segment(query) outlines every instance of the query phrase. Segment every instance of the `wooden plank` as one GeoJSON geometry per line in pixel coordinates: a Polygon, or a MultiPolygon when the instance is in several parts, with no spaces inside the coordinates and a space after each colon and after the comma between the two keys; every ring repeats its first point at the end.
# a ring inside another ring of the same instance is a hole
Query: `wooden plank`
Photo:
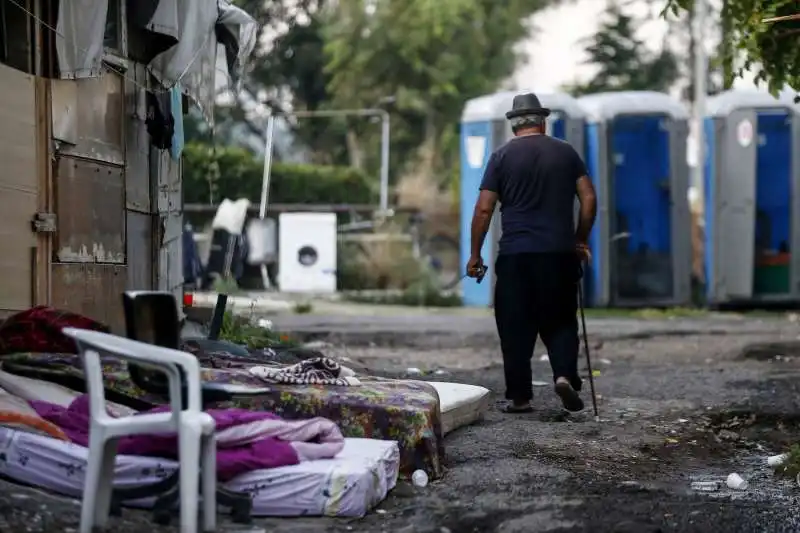
{"type": "MultiPolygon", "coordinates": [[[[51,108],[50,104],[51,92],[50,80],[40,77],[36,79],[35,92],[36,126],[37,139],[38,211],[44,213],[52,213],[54,208],[53,193],[53,166],[51,162],[51,108]]],[[[51,263],[53,252],[53,233],[41,233],[36,235],[37,247],[34,265],[35,269],[34,292],[34,303],[38,305],[46,305],[50,304],[51,288],[51,263]]]]}
{"type": "Polygon", "coordinates": [[[159,151],[151,149],[151,162],[157,175],[156,204],[159,216],[158,239],[158,275],[157,284],[160,290],[172,292],[180,301],[183,285],[182,238],[183,217],[182,212],[182,195],[181,168],[180,163],[172,160],[168,151],[159,151]]]}
{"type": "Polygon", "coordinates": [[[126,176],[126,208],[144,213],[151,213],[151,184],[149,166],[150,140],[146,127],[146,105],[144,88],[147,80],[145,65],[135,64],[125,83],[126,112],[124,117],[125,125],[126,176]]]}
{"type": "Polygon", "coordinates": [[[53,263],[53,292],[52,305],[57,308],[72,311],[94,319],[110,326],[115,333],[124,333],[124,317],[121,302],[121,294],[126,289],[127,271],[126,266],[101,264],[61,263],[53,263]]]}
{"type": "Polygon", "coordinates": [[[52,123],[57,139],[63,141],[57,148],[59,153],[117,164],[121,166],[125,164],[124,130],[123,126],[125,113],[123,78],[115,72],[107,71],[101,77],[76,80],[53,80],[52,89],[52,123]]]}
{"type": "Polygon", "coordinates": [[[37,210],[38,200],[37,142],[34,77],[0,64],[0,93],[3,97],[0,101],[0,198],[0,211],[2,218],[0,225],[0,242],[2,249],[0,256],[0,309],[16,311],[31,307],[34,279],[33,264],[31,251],[36,245],[36,237],[31,228],[31,221],[37,210]]]}
{"type": "Polygon", "coordinates": [[[55,182],[56,186],[56,211],[58,219],[57,243],[55,247],[57,261],[64,262],[125,263],[126,256],[125,239],[124,177],[122,167],[64,156],[59,156],[57,162],[55,182]]]}
{"type": "Polygon", "coordinates": [[[176,162],[171,159],[169,151],[159,150],[153,148],[151,151],[151,165],[154,165],[157,173],[157,186],[156,190],[157,204],[157,212],[162,214],[182,211],[182,179],[180,162],[176,162]]]}
{"type": "Polygon", "coordinates": [[[132,290],[151,290],[155,288],[153,284],[153,267],[154,263],[153,258],[154,251],[153,242],[153,230],[152,225],[153,215],[140,213],[132,211],[127,211],[127,246],[128,272],[127,289],[132,290]]]}
{"type": "Polygon", "coordinates": [[[159,271],[158,290],[171,292],[181,302],[183,287],[182,240],[178,238],[164,244],[159,251],[159,271]]]}

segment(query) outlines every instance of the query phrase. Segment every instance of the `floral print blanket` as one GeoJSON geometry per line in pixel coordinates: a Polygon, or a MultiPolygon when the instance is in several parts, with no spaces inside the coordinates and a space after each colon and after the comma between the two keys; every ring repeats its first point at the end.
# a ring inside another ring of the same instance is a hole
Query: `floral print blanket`
{"type": "MultiPolygon", "coordinates": [[[[443,475],[444,448],[438,395],[434,388],[425,382],[387,379],[375,377],[358,377],[362,385],[355,387],[310,385],[268,384],[246,371],[253,361],[238,363],[234,361],[225,368],[203,368],[202,379],[207,382],[257,388],[270,390],[253,395],[237,394],[232,401],[214,403],[207,408],[237,408],[270,412],[287,419],[303,419],[315,417],[324,417],[337,423],[345,437],[398,441],[401,454],[401,474],[408,477],[415,469],[425,469],[433,480],[443,475]]],[[[53,382],[82,391],[83,371],[80,356],[69,354],[20,353],[2,357],[2,369],[7,372],[53,382]]],[[[103,365],[108,399],[140,410],[165,403],[165,399],[142,390],[131,381],[127,365],[117,358],[103,357],[103,365]]]]}

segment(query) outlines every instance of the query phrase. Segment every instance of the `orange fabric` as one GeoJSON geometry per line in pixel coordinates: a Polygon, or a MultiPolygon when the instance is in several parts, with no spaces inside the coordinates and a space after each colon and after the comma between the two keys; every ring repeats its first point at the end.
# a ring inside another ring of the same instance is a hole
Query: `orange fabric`
{"type": "Polygon", "coordinates": [[[32,429],[36,432],[59,440],[66,441],[70,440],[64,432],[56,425],[37,416],[31,415],[27,415],[12,411],[0,410],[0,425],[24,430],[28,430],[32,429]]]}

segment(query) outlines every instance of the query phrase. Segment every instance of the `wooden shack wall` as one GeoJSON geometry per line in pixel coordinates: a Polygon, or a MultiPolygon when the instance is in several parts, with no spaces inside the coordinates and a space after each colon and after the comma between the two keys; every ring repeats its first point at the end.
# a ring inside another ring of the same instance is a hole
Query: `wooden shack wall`
{"type": "Polygon", "coordinates": [[[181,229],[182,225],[180,163],[172,160],[168,152],[152,148],[146,129],[145,97],[147,78],[144,66],[135,64],[124,77],[109,70],[102,77],[76,81],[52,80],[53,137],[56,142],[53,177],[58,231],[55,239],[52,270],[53,276],[52,305],[75,311],[112,325],[116,331],[123,327],[121,293],[125,290],[167,289],[179,296],[182,289],[181,229]]]}
{"type": "MultiPolygon", "coordinates": [[[[109,69],[98,78],[65,80],[34,76],[26,72],[47,72],[55,49],[45,36],[42,47],[24,49],[31,59],[12,66],[0,65],[0,161],[0,210],[4,215],[0,229],[0,318],[40,303],[77,312],[109,324],[117,333],[124,329],[120,294],[125,290],[167,289],[180,298],[182,287],[182,210],[181,165],[165,152],[152,148],[147,131],[145,97],[149,78],[144,65],[128,60],[123,70],[109,69]],[[36,215],[54,216],[55,227],[34,227],[36,215]]],[[[14,40],[30,42],[32,34],[14,40]]]]}
{"type": "Polygon", "coordinates": [[[38,149],[36,111],[36,81],[34,77],[19,70],[0,64],[0,114],[0,194],[0,241],[2,248],[0,255],[0,313],[6,315],[32,306],[35,302],[36,260],[37,241],[31,223],[38,206],[39,184],[37,165],[38,149]]]}

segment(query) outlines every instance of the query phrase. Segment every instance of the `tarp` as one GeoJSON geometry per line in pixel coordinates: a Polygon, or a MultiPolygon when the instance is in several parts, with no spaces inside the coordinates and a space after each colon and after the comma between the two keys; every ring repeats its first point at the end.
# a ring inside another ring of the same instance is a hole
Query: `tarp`
{"type": "MultiPolygon", "coordinates": [[[[256,21],[244,11],[225,0],[126,0],[128,25],[149,32],[149,38],[145,40],[154,56],[147,69],[165,89],[171,89],[180,82],[181,91],[194,101],[209,122],[213,122],[213,110],[216,94],[216,72],[217,48],[220,44],[224,47],[231,90],[238,90],[244,71],[246,62],[256,45],[258,29],[256,21]]],[[[59,35],[56,45],[61,77],[71,79],[101,76],[104,51],[104,39],[109,0],[69,0],[60,2],[57,30],[59,35]]]]}
{"type": "Polygon", "coordinates": [[[104,38],[108,8],[108,0],[69,0],[60,2],[57,28],[56,48],[61,78],[72,79],[96,77],[102,74],[101,66],[104,50],[104,38]]]}
{"type": "Polygon", "coordinates": [[[248,58],[256,46],[258,33],[258,24],[249,14],[225,0],[218,0],[219,10],[219,16],[216,26],[217,41],[224,46],[231,91],[239,91],[246,64],[248,58]]]}

